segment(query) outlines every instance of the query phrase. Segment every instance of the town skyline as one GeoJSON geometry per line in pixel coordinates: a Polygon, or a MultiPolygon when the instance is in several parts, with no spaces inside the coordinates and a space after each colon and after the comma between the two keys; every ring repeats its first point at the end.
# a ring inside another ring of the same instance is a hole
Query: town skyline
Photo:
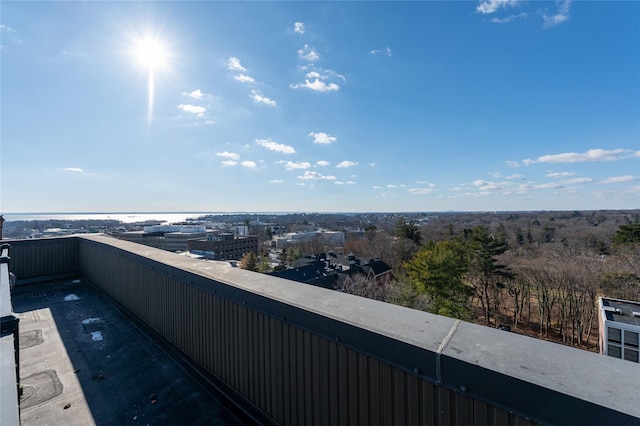
{"type": "Polygon", "coordinates": [[[488,0],[479,2],[339,3],[237,3],[217,2],[33,3],[3,2],[0,28],[2,67],[2,171],[0,205],[3,213],[40,212],[392,212],[587,210],[637,209],[640,202],[640,5],[636,2],[529,2],[488,0]]]}

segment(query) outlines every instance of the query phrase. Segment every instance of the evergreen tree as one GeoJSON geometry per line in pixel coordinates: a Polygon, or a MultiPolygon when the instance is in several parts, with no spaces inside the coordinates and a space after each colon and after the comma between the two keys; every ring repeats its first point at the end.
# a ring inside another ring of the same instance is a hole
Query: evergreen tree
{"type": "Polygon", "coordinates": [[[286,269],[287,267],[287,250],[282,249],[278,257],[279,259],[279,263],[274,269],[274,271],[282,271],[286,269]]]}
{"type": "Polygon", "coordinates": [[[493,237],[485,226],[477,226],[472,232],[467,245],[468,249],[470,265],[468,279],[473,286],[484,310],[485,322],[488,326],[493,314],[499,311],[500,293],[507,281],[515,276],[508,267],[498,263],[497,257],[507,251],[509,247],[505,239],[493,237]]]}
{"type": "Polygon", "coordinates": [[[258,262],[257,257],[254,252],[249,252],[244,255],[240,261],[239,267],[246,270],[253,271],[257,271],[258,269],[258,262]]]}
{"type": "Polygon", "coordinates": [[[634,224],[621,225],[613,236],[612,239],[612,244],[615,245],[632,244],[640,242],[640,223],[632,223],[634,224]]]}
{"type": "Polygon", "coordinates": [[[463,244],[456,240],[436,242],[430,242],[417,252],[413,259],[405,263],[404,267],[409,278],[419,292],[426,294],[430,300],[430,311],[437,314],[459,318],[465,318],[469,316],[468,304],[472,289],[464,283],[464,275],[467,270],[467,258],[463,244]]]}
{"type": "Polygon", "coordinates": [[[406,221],[404,217],[400,217],[397,222],[394,229],[394,234],[396,237],[403,238],[413,241],[416,245],[420,246],[422,243],[422,238],[419,227],[412,221],[406,221]]]}

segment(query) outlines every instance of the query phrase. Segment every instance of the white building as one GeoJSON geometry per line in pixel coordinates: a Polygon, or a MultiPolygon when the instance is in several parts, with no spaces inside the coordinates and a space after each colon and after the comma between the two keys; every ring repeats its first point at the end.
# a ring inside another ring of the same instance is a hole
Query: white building
{"type": "Polygon", "coordinates": [[[598,302],[599,312],[599,337],[600,353],[609,356],[634,362],[639,363],[640,308],[640,303],[636,302],[614,299],[600,297],[598,302]]]}
{"type": "Polygon", "coordinates": [[[280,235],[274,236],[273,239],[276,249],[282,249],[300,243],[306,242],[316,238],[323,244],[326,244],[336,246],[344,246],[345,236],[344,232],[320,229],[315,231],[288,233],[280,235]]]}

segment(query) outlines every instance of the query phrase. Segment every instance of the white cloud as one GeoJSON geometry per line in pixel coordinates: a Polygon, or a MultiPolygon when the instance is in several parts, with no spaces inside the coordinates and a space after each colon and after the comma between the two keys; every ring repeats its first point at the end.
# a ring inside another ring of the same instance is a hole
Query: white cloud
{"type": "Polygon", "coordinates": [[[499,18],[495,17],[491,19],[491,22],[496,23],[506,23],[511,22],[517,19],[524,18],[525,18],[529,15],[528,14],[524,12],[516,15],[511,15],[507,17],[503,18],[499,18]]]}
{"type": "Polygon", "coordinates": [[[246,160],[241,162],[242,166],[246,168],[254,169],[258,166],[257,165],[254,161],[250,161],[246,160]]]}
{"type": "Polygon", "coordinates": [[[299,57],[306,60],[313,62],[319,60],[320,58],[319,54],[312,48],[307,44],[305,44],[301,50],[300,48],[297,52],[299,57]]]}
{"type": "Polygon", "coordinates": [[[476,12],[483,14],[489,14],[494,13],[502,8],[517,6],[518,0],[487,0],[481,2],[476,8],[476,12]]]}
{"type": "Polygon", "coordinates": [[[300,176],[296,176],[300,179],[307,180],[335,180],[336,178],[335,176],[329,175],[323,175],[320,173],[313,171],[305,171],[304,175],[300,176]]]}
{"type": "Polygon", "coordinates": [[[233,160],[224,160],[226,161],[222,161],[222,164],[226,166],[234,166],[238,164],[238,162],[233,160]]]}
{"type": "Polygon", "coordinates": [[[285,181],[276,179],[274,180],[270,180],[269,183],[282,183],[285,181]]]}
{"type": "Polygon", "coordinates": [[[545,175],[546,177],[555,178],[561,178],[575,175],[577,173],[573,172],[553,172],[545,175]]]}
{"type": "Polygon", "coordinates": [[[611,177],[602,181],[600,183],[607,184],[624,183],[639,180],[640,178],[630,175],[623,175],[625,176],[621,176],[611,177]]]}
{"type": "Polygon", "coordinates": [[[182,94],[189,97],[190,97],[194,99],[202,99],[204,95],[204,93],[199,89],[197,89],[191,92],[186,92],[182,94]]]}
{"type": "Polygon", "coordinates": [[[235,57],[229,57],[228,62],[227,69],[234,71],[247,71],[245,67],[242,66],[239,59],[235,57]]]}
{"type": "Polygon", "coordinates": [[[345,161],[340,162],[336,167],[337,168],[347,168],[352,167],[358,165],[358,162],[353,162],[345,160],[345,161]]]}
{"type": "Polygon", "coordinates": [[[180,104],[177,108],[185,112],[191,113],[199,117],[203,117],[205,113],[207,110],[207,108],[200,106],[188,104],[180,104]]]}
{"type": "Polygon", "coordinates": [[[85,171],[81,168],[72,167],[68,167],[63,169],[62,170],[66,172],[82,173],[85,171]]]}
{"type": "Polygon", "coordinates": [[[578,178],[568,179],[561,182],[564,184],[570,185],[584,183],[588,183],[593,181],[593,179],[588,177],[583,177],[585,178],[578,178]]]}
{"type": "Polygon", "coordinates": [[[368,166],[372,167],[376,167],[376,163],[374,162],[368,164],[370,165],[368,166]]]}
{"type": "Polygon", "coordinates": [[[330,164],[330,162],[324,160],[320,160],[316,162],[317,165],[322,167],[329,166],[330,164]]]}
{"type": "Polygon", "coordinates": [[[410,188],[408,191],[414,194],[419,195],[424,195],[432,193],[433,189],[434,188],[410,188]]]}
{"type": "Polygon", "coordinates": [[[262,96],[258,91],[254,90],[252,90],[250,97],[255,103],[261,103],[270,106],[276,106],[276,101],[273,100],[267,97],[262,96]]]}
{"type": "Polygon", "coordinates": [[[397,188],[398,186],[394,184],[389,184],[385,186],[390,189],[397,188]]]}
{"type": "Polygon", "coordinates": [[[323,144],[327,145],[332,143],[336,141],[336,137],[331,136],[326,133],[322,132],[311,132],[307,135],[314,138],[314,143],[317,144],[323,144]]]}
{"type": "Polygon", "coordinates": [[[563,0],[560,4],[556,13],[552,15],[548,15],[544,14],[543,17],[544,23],[544,27],[547,28],[557,25],[566,21],[569,19],[569,13],[571,2],[571,0],[563,0]]]}
{"type": "Polygon", "coordinates": [[[616,161],[628,158],[634,155],[624,155],[632,151],[624,149],[605,150],[603,149],[592,149],[582,153],[565,153],[541,156],[534,160],[530,159],[526,159],[522,161],[523,164],[528,165],[536,163],[564,163],[583,162],[606,161],[616,161]]]}
{"type": "Polygon", "coordinates": [[[316,91],[322,92],[339,91],[339,85],[332,83],[327,84],[317,79],[312,82],[308,80],[305,80],[305,83],[300,83],[292,84],[290,87],[294,89],[303,88],[307,88],[316,91]]]}
{"type": "Polygon", "coordinates": [[[280,144],[269,139],[264,140],[256,139],[255,142],[269,150],[287,154],[292,154],[296,152],[294,148],[290,146],[284,144],[280,144]]]}
{"type": "Polygon", "coordinates": [[[237,81],[244,83],[251,83],[255,82],[255,79],[247,75],[243,74],[241,74],[234,76],[234,78],[237,81]]]}
{"type": "Polygon", "coordinates": [[[519,167],[519,163],[515,161],[508,160],[504,163],[509,167],[519,167]]]}
{"type": "Polygon", "coordinates": [[[304,34],[305,30],[305,26],[304,23],[300,22],[295,22],[294,25],[294,32],[300,34],[304,34]]]}
{"type": "Polygon", "coordinates": [[[228,158],[232,160],[239,160],[240,156],[239,154],[227,151],[223,151],[225,152],[216,153],[216,156],[228,158]]]}
{"type": "Polygon", "coordinates": [[[473,185],[477,187],[482,191],[487,191],[502,190],[506,188],[509,184],[506,182],[496,182],[481,180],[477,180],[473,182],[473,185]]]}
{"type": "Polygon", "coordinates": [[[390,48],[388,47],[384,49],[375,49],[370,51],[371,54],[373,55],[382,54],[382,53],[386,54],[386,56],[390,57],[392,56],[392,52],[390,48]]]}
{"type": "Polygon", "coordinates": [[[282,162],[287,170],[306,169],[310,168],[311,164],[307,162],[296,162],[289,161],[285,162],[282,162]]]}
{"type": "Polygon", "coordinates": [[[379,186],[376,185],[371,188],[375,189],[382,189],[382,187],[380,186],[379,186]]]}
{"type": "Polygon", "coordinates": [[[509,176],[504,177],[506,178],[504,179],[510,180],[514,179],[523,178],[524,176],[520,174],[513,174],[509,176]]]}

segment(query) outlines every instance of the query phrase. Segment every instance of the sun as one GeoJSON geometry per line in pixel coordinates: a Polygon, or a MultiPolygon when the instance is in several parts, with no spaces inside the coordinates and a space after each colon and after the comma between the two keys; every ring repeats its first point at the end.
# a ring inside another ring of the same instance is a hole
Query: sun
{"type": "Polygon", "coordinates": [[[154,113],[153,112],[155,88],[155,75],[159,72],[164,72],[168,71],[170,63],[170,55],[166,44],[158,38],[147,35],[133,39],[130,52],[133,59],[139,68],[146,72],[148,81],[148,109],[147,116],[150,124],[154,113]]]}
{"type": "Polygon", "coordinates": [[[164,43],[159,40],[149,37],[145,37],[135,41],[133,49],[133,55],[137,63],[147,71],[152,72],[165,68],[167,66],[169,57],[167,49],[164,43]]]}

